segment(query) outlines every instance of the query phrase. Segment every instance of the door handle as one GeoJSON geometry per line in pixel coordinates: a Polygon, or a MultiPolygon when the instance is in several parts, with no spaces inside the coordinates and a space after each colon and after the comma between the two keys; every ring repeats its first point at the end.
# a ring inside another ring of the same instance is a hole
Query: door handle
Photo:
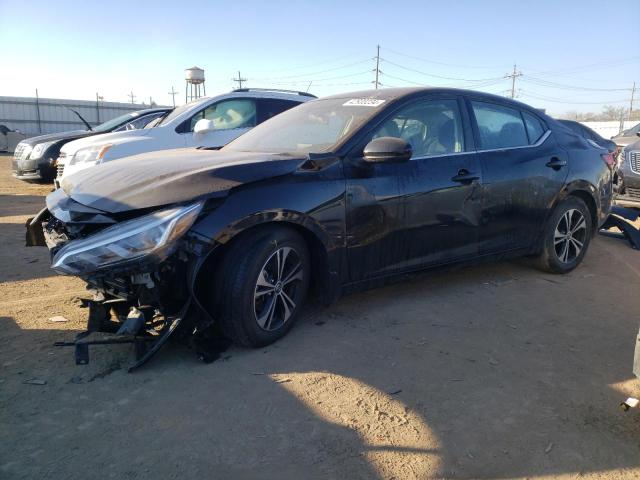
{"type": "Polygon", "coordinates": [[[480,178],[479,177],[478,175],[470,172],[465,169],[461,169],[456,176],[455,176],[450,179],[454,182],[463,183],[469,183],[480,178]]]}
{"type": "Polygon", "coordinates": [[[558,170],[563,167],[567,165],[567,161],[563,159],[561,159],[557,157],[552,157],[549,162],[546,163],[546,166],[555,169],[553,170],[558,170]]]}

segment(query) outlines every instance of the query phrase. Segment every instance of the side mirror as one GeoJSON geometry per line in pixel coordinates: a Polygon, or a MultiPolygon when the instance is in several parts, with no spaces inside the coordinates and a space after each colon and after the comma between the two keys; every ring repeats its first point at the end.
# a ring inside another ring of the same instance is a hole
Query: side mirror
{"type": "Polygon", "coordinates": [[[375,139],[368,143],[364,149],[364,157],[365,161],[373,163],[397,163],[407,161],[412,157],[412,147],[404,139],[393,137],[381,137],[375,139]]]}
{"type": "Polygon", "coordinates": [[[211,120],[205,119],[201,119],[196,122],[193,129],[194,134],[203,134],[211,132],[215,130],[214,126],[214,122],[211,120]]]}
{"type": "Polygon", "coordinates": [[[640,131],[635,134],[640,137],[640,131]]]}

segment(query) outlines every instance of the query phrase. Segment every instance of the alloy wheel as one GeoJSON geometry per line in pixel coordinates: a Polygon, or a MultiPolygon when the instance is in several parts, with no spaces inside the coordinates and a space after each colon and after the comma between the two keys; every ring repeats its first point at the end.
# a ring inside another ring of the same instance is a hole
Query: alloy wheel
{"type": "Polygon", "coordinates": [[[261,269],[256,282],[254,293],[254,311],[256,321],[261,328],[268,331],[273,331],[283,326],[291,317],[300,299],[301,285],[305,275],[301,258],[294,248],[288,247],[281,247],[270,255],[261,269]]]}
{"type": "Polygon", "coordinates": [[[574,261],[579,256],[583,249],[587,235],[587,225],[585,217],[580,210],[574,209],[568,209],[559,220],[554,233],[554,247],[556,255],[559,261],[566,264],[574,261]]]}

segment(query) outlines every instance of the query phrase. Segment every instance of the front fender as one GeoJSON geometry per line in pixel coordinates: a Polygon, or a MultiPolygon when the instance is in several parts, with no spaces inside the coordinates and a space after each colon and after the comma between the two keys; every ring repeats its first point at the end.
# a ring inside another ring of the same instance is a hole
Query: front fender
{"type": "Polygon", "coordinates": [[[344,255],[345,233],[345,197],[344,180],[338,171],[336,175],[324,174],[320,177],[314,174],[293,174],[287,177],[281,177],[233,190],[225,200],[191,228],[190,233],[197,236],[200,240],[209,242],[211,246],[227,244],[241,233],[258,226],[276,222],[296,226],[310,242],[313,251],[320,254],[324,258],[323,265],[334,284],[340,284],[344,279],[338,277],[338,272],[346,272],[344,255]]]}

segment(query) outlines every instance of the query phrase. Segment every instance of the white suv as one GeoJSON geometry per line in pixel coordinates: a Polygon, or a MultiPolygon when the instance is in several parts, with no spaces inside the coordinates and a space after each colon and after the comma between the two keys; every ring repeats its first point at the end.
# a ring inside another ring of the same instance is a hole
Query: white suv
{"type": "Polygon", "coordinates": [[[57,162],[58,170],[55,186],[59,188],[64,178],[77,171],[105,162],[136,154],[153,151],[189,147],[220,148],[258,124],[286,110],[316,97],[308,93],[262,89],[240,89],[212,98],[204,98],[178,107],[164,117],[147,125],[144,129],[105,134],[81,139],[67,143],[62,148],[57,162]]]}

